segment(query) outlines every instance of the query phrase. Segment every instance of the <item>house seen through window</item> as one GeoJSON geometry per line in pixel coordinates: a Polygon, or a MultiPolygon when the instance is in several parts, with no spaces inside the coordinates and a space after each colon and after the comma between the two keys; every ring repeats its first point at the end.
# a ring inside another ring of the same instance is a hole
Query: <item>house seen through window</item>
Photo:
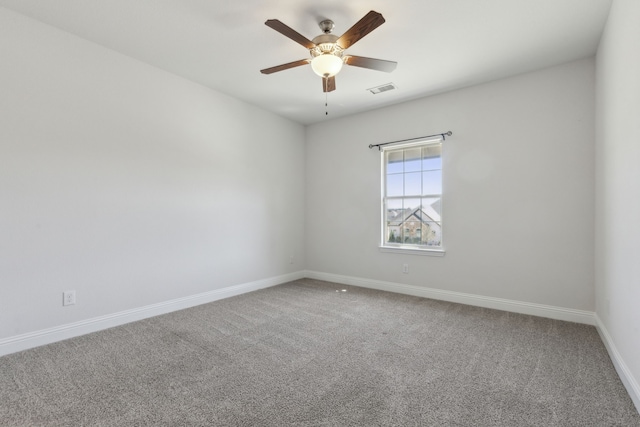
{"type": "Polygon", "coordinates": [[[416,249],[442,249],[442,161],[441,157],[442,149],[441,140],[430,140],[409,146],[391,147],[383,150],[383,183],[382,194],[383,208],[383,234],[382,243],[383,247],[392,247],[416,249]]]}

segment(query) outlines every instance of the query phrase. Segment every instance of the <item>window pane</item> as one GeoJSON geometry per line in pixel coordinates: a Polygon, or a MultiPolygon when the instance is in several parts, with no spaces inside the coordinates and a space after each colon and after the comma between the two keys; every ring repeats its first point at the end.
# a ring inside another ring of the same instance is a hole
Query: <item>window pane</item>
{"type": "Polygon", "coordinates": [[[421,170],[421,147],[409,149],[404,150],[404,172],[413,172],[421,170]]]}
{"type": "Polygon", "coordinates": [[[441,246],[441,228],[440,224],[433,222],[427,222],[423,224],[422,238],[423,244],[430,246],[441,246]]]}
{"type": "Polygon", "coordinates": [[[403,151],[395,151],[393,152],[386,152],[386,174],[399,173],[403,172],[403,151]]]}
{"type": "Polygon", "coordinates": [[[390,199],[392,200],[387,200],[386,207],[387,205],[387,209],[398,210],[402,210],[403,208],[403,200],[401,199],[390,199]]]}
{"type": "Polygon", "coordinates": [[[422,194],[428,195],[429,194],[442,194],[442,187],[441,170],[435,171],[426,171],[422,173],[423,183],[423,190],[422,194]]]}
{"type": "Polygon", "coordinates": [[[434,221],[439,222],[441,219],[441,198],[422,198],[422,217],[423,221],[434,221]]]}
{"type": "Polygon", "coordinates": [[[402,243],[402,233],[400,228],[403,218],[404,220],[403,199],[393,199],[387,201],[385,214],[386,218],[385,223],[385,243],[402,243]]]}
{"type": "Polygon", "coordinates": [[[435,146],[422,147],[422,170],[433,170],[442,168],[441,155],[441,145],[435,146]]]}
{"type": "Polygon", "coordinates": [[[389,197],[402,196],[404,192],[403,187],[403,174],[396,174],[394,175],[387,175],[386,182],[387,180],[386,191],[386,195],[389,197]]]}
{"type": "Polygon", "coordinates": [[[439,157],[432,157],[430,158],[423,158],[422,163],[422,169],[425,170],[437,170],[441,169],[442,165],[441,164],[441,158],[439,157]]]}
{"type": "Polygon", "coordinates": [[[390,225],[387,229],[385,242],[388,243],[401,243],[402,241],[401,233],[398,226],[390,225]]]}
{"type": "Polygon", "coordinates": [[[420,215],[419,215],[421,199],[413,198],[404,198],[404,211],[403,213],[404,217],[400,227],[402,232],[402,243],[411,244],[416,244],[420,242],[416,240],[416,231],[420,226],[420,215]]]}
{"type": "Polygon", "coordinates": [[[419,195],[423,194],[422,191],[422,185],[421,172],[414,172],[412,173],[408,173],[404,174],[405,179],[404,186],[404,195],[419,195]]]}
{"type": "Polygon", "coordinates": [[[421,201],[421,199],[417,198],[405,198],[403,203],[406,214],[408,215],[414,210],[420,207],[421,201]]]}

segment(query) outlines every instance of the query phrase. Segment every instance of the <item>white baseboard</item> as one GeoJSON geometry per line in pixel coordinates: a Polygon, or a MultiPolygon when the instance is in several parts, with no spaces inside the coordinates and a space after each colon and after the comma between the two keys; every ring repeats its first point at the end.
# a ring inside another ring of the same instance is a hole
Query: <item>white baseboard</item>
{"type": "Polygon", "coordinates": [[[0,356],[5,355],[101,330],[152,317],[234,296],[296,280],[306,277],[304,271],[292,273],[228,287],[137,308],[46,329],[7,338],[0,340],[0,356]]]}
{"type": "Polygon", "coordinates": [[[615,346],[613,340],[605,326],[597,314],[595,314],[596,326],[598,332],[608,352],[616,370],[621,380],[628,392],[637,410],[640,414],[640,385],[633,375],[615,346]]]}
{"type": "Polygon", "coordinates": [[[591,325],[596,325],[595,312],[593,312],[559,307],[477,295],[436,289],[396,283],[311,271],[307,271],[306,277],[314,279],[398,293],[482,307],[524,314],[591,325]]]}

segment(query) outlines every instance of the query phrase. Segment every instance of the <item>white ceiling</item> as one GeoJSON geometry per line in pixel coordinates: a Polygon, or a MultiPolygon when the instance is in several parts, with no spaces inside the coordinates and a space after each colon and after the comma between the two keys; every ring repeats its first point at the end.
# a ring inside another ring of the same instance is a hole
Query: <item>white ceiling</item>
{"type": "Polygon", "coordinates": [[[168,71],[304,124],[309,124],[525,72],[594,55],[612,0],[395,0],[321,0],[55,0],[0,0],[0,5],[168,71]],[[278,19],[311,40],[320,33],[318,21],[329,18],[335,22],[334,34],[341,35],[370,10],[380,12],[387,21],[349,49],[348,54],[397,61],[399,66],[391,73],[346,66],[336,77],[337,90],[328,94],[329,116],[325,116],[325,96],[320,78],[313,73],[309,65],[269,75],[260,74],[260,69],[310,57],[305,48],[264,25],[266,19],[278,19]],[[394,82],[399,89],[374,95],[366,89],[394,82]]]}

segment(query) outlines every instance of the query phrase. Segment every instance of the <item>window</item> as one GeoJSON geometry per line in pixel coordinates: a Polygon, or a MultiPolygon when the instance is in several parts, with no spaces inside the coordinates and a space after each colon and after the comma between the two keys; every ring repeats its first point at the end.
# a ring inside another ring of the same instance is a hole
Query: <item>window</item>
{"type": "Polygon", "coordinates": [[[441,139],[421,141],[410,145],[394,146],[386,148],[382,151],[382,219],[382,248],[434,251],[442,252],[442,161],[441,157],[442,149],[441,139]]]}

